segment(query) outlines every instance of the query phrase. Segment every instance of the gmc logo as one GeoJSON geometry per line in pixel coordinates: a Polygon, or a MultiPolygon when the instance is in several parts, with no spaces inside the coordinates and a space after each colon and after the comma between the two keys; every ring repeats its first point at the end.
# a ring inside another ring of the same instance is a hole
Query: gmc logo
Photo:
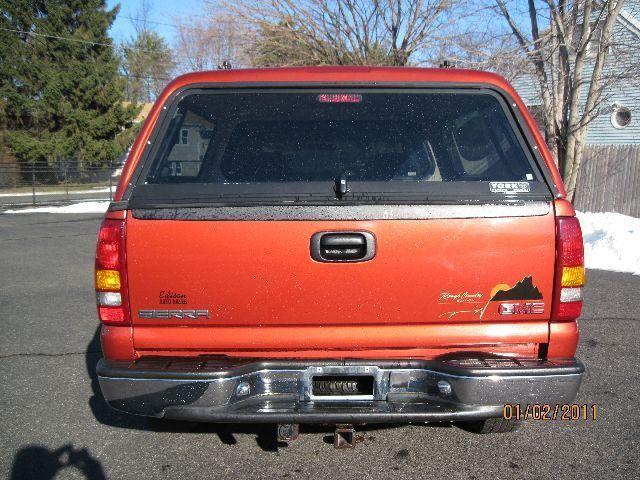
{"type": "Polygon", "coordinates": [[[200,317],[209,318],[209,310],[139,310],[138,314],[140,319],[196,319],[200,317]]]}
{"type": "Polygon", "coordinates": [[[501,303],[498,309],[498,313],[502,315],[520,315],[543,314],[544,312],[545,304],[542,302],[528,302],[523,304],[519,303],[501,303]]]}

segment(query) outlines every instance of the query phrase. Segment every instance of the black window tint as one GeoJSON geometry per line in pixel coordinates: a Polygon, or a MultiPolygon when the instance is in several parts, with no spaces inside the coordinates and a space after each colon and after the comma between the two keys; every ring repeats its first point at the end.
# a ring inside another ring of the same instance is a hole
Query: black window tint
{"type": "Polygon", "coordinates": [[[510,181],[527,181],[538,179],[498,98],[488,93],[418,93],[362,91],[355,102],[323,102],[318,92],[274,92],[199,93],[186,96],[180,101],[165,133],[146,179],[147,183],[257,184],[295,182],[330,182],[343,175],[353,182],[389,182],[395,186],[405,182],[510,181]]]}

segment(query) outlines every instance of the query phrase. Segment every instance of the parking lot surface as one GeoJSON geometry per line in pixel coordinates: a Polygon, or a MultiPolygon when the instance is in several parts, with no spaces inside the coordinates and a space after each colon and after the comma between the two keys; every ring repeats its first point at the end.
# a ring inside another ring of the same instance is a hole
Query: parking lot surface
{"type": "Polygon", "coordinates": [[[359,427],[365,439],[355,450],[333,450],[331,427],[302,427],[300,438],[286,447],[275,445],[275,430],[271,426],[194,424],[153,422],[109,410],[100,396],[94,369],[100,355],[92,276],[94,245],[100,219],[95,215],[0,215],[0,412],[0,478],[48,479],[53,478],[185,478],[313,478],[334,479],[357,478],[436,478],[440,479],[539,478],[639,478],[640,418],[636,401],[640,393],[640,276],[589,270],[578,355],[588,368],[577,402],[598,405],[598,421],[529,421],[520,432],[498,435],[476,435],[448,425],[374,426],[359,427]]]}

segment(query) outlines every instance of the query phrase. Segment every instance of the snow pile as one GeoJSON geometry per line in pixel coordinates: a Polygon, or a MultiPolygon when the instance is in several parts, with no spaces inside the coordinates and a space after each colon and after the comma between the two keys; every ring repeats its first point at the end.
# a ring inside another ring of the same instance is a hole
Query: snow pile
{"type": "Polygon", "coordinates": [[[52,206],[28,208],[12,210],[7,210],[2,213],[8,213],[12,214],[21,213],[102,213],[106,212],[110,202],[106,201],[101,201],[97,202],[84,202],[61,206],[52,206]]]}
{"type": "Polygon", "coordinates": [[[640,219],[616,213],[601,213],[577,212],[584,238],[585,256],[585,264],[586,268],[632,273],[640,276],[640,219]]]}

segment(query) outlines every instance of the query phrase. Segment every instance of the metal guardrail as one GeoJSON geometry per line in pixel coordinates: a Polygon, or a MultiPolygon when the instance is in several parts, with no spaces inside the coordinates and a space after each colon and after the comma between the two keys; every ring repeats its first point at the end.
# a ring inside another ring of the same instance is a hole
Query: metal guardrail
{"type": "Polygon", "coordinates": [[[30,166],[0,165],[0,208],[5,208],[41,205],[49,205],[93,201],[111,201],[114,195],[122,167],[118,165],[101,168],[91,167],[79,169],[62,166],[57,168],[30,166]]]}

